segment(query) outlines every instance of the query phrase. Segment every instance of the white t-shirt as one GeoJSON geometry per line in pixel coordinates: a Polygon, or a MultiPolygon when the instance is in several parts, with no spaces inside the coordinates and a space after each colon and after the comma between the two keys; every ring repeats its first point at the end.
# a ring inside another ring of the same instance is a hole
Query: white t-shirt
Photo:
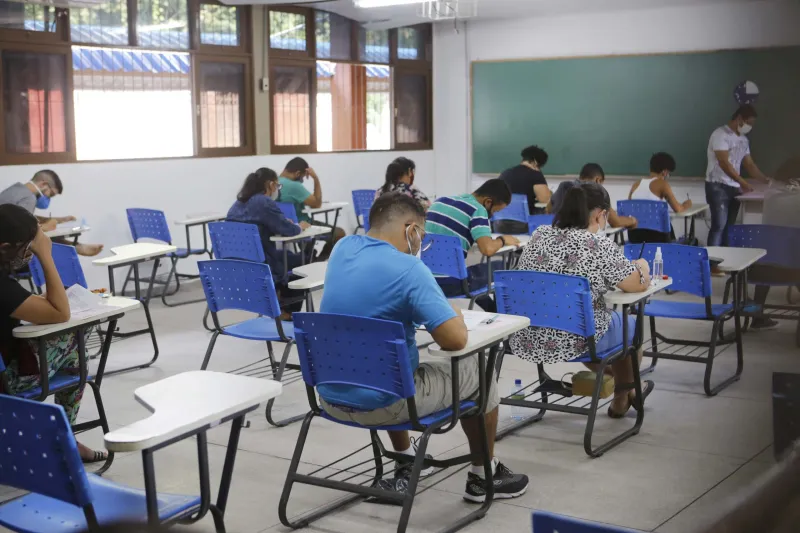
{"type": "Polygon", "coordinates": [[[746,136],[737,134],[729,126],[725,125],[715,130],[712,134],[709,143],[707,155],[708,159],[708,164],[706,177],[706,181],[714,183],[720,183],[738,188],[739,184],[725,173],[720,166],[715,153],[717,151],[728,151],[729,155],[729,161],[736,171],[740,173],[743,159],[750,154],[749,140],[746,136]]]}

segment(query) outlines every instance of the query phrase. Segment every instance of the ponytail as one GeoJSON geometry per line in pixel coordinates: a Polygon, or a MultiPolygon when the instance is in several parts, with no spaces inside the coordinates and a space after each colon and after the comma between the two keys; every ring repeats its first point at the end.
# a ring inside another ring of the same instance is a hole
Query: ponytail
{"type": "Polygon", "coordinates": [[[398,160],[396,160],[388,165],[385,178],[385,183],[381,189],[382,193],[386,193],[390,191],[395,184],[406,174],[413,168],[413,166],[409,167],[398,160]]]}
{"type": "Polygon", "coordinates": [[[561,229],[568,229],[572,228],[585,229],[589,227],[589,216],[595,209],[610,210],[610,198],[604,187],[596,183],[589,182],[576,185],[568,189],[559,211],[555,216],[553,225],[561,229]]]}

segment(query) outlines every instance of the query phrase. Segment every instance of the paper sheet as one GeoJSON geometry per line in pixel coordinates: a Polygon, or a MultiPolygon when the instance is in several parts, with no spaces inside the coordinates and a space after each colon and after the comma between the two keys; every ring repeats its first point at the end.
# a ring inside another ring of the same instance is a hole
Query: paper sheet
{"type": "Polygon", "coordinates": [[[94,315],[107,309],[107,305],[102,297],[77,284],[75,284],[66,290],[70,306],[71,318],[79,320],[94,315]]]}

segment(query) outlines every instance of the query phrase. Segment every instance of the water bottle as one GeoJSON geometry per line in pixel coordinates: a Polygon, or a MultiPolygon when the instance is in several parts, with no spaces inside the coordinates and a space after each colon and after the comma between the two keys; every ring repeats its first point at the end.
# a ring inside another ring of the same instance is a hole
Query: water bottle
{"type": "MultiPolygon", "coordinates": [[[[515,379],[514,383],[514,387],[511,394],[510,399],[517,400],[524,400],[525,396],[522,385],[522,379],[515,379]]],[[[516,420],[523,420],[525,407],[511,406],[511,419],[516,420]]]]}
{"type": "Polygon", "coordinates": [[[656,253],[653,261],[652,270],[652,279],[657,280],[663,279],[664,272],[664,268],[661,247],[657,247],[656,253]]]}

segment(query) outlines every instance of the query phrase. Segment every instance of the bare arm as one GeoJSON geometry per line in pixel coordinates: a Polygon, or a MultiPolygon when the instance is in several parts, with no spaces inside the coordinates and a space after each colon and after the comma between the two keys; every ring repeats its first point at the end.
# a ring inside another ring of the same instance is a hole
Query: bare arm
{"type": "Polygon", "coordinates": [[[765,183],[769,181],[767,177],[763,174],[754,161],[752,157],[748,154],[743,161],[743,165],[745,169],[749,175],[757,180],[765,183]]]}
{"type": "Polygon", "coordinates": [[[491,237],[480,237],[476,242],[481,253],[483,255],[487,257],[492,257],[502,248],[507,245],[519,245],[519,240],[515,237],[506,235],[501,238],[492,239],[491,237]],[[503,240],[505,240],[505,245],[503,241],[503,240]]]}
{"type": "Polygon", "coordinates": [[[436,343],[445,351],[458,351],[466,348],[468,337],[468,332],[460,309],[451,304],[457,316],[445,322],[430,333],[436,343]]]}
{"type": "Polygon", "coordinates": [[[548,214],[552,214],[553,212],[552,196],[550,200],[549,200],[545,209],[545,213],[548,214]]]}
{"type": "Polygon", "coordinates": [[[317,175],[313,169],[309,168],[307,171],[309,177],[311,177],[314,183],[314,191],[304,202],[304,204],[312,208],[318,208],[322,206],[322,193],[320,181],[317,175]]]}
{"type": "Polygon", "coordinates": [[[744,191],[748,191],[752,190],[748,183],[740,175],[729,161],[729,152],[727,151],[714,151],[721,169],[732,179],[738,183],[744,191]]]}
{"type": "Polygon", "coordinates": [[[623,227],[624,228],[630,228],[632,229],[636,227],[638,222],[635,217],[627,216],[619,216],[613,208],[609,210],[608,215],[608,219],[609,225],[613,228],[623,227]]]}
{"type": "Polygon", "coordinates": [[[552,195],[552,193],[547,185],[540,184],[533,187],[536,199],[538,203],[549,203],[552,195]]]}
{"type": "Polygon", "coordinates": [[[663,182],[662,188],[660,196],[667,201],[675,213],[679,213],[684,211],[692,206],[692,203],[690,199],[688,199],[682,203],[679,203],[676,198],[669,183],[663,182]]]}
{"type": "Polygon", "coordinates": [[[641,180],[633,184],[633,185],[629,193],[628,199],[631,200],[632,198],[633,193],[637,190],[641,182],[641,180]]]}
{"type": "Polygon", "coordinates": [[[55,266],[52,256],[52,243],[40,228],[35,238],[32,249],[39,260],[43,269],[47,291],[45,296],[32,295],[19,306],[11,316],[16,319],[23,320],[36,324],[49,324],[65,322],[70,319],[70,311],[68,299],[65,289],[55,266]]]}
{"type": "Polygon", "coordinates": [[[651,281],[649,273],[649,264],[643,259],[639,259],[633,262],[639,265],[641,272],[637,269],[616,286],[625,293],[638,293],[643,292],[649,288],[651,281]]]}

